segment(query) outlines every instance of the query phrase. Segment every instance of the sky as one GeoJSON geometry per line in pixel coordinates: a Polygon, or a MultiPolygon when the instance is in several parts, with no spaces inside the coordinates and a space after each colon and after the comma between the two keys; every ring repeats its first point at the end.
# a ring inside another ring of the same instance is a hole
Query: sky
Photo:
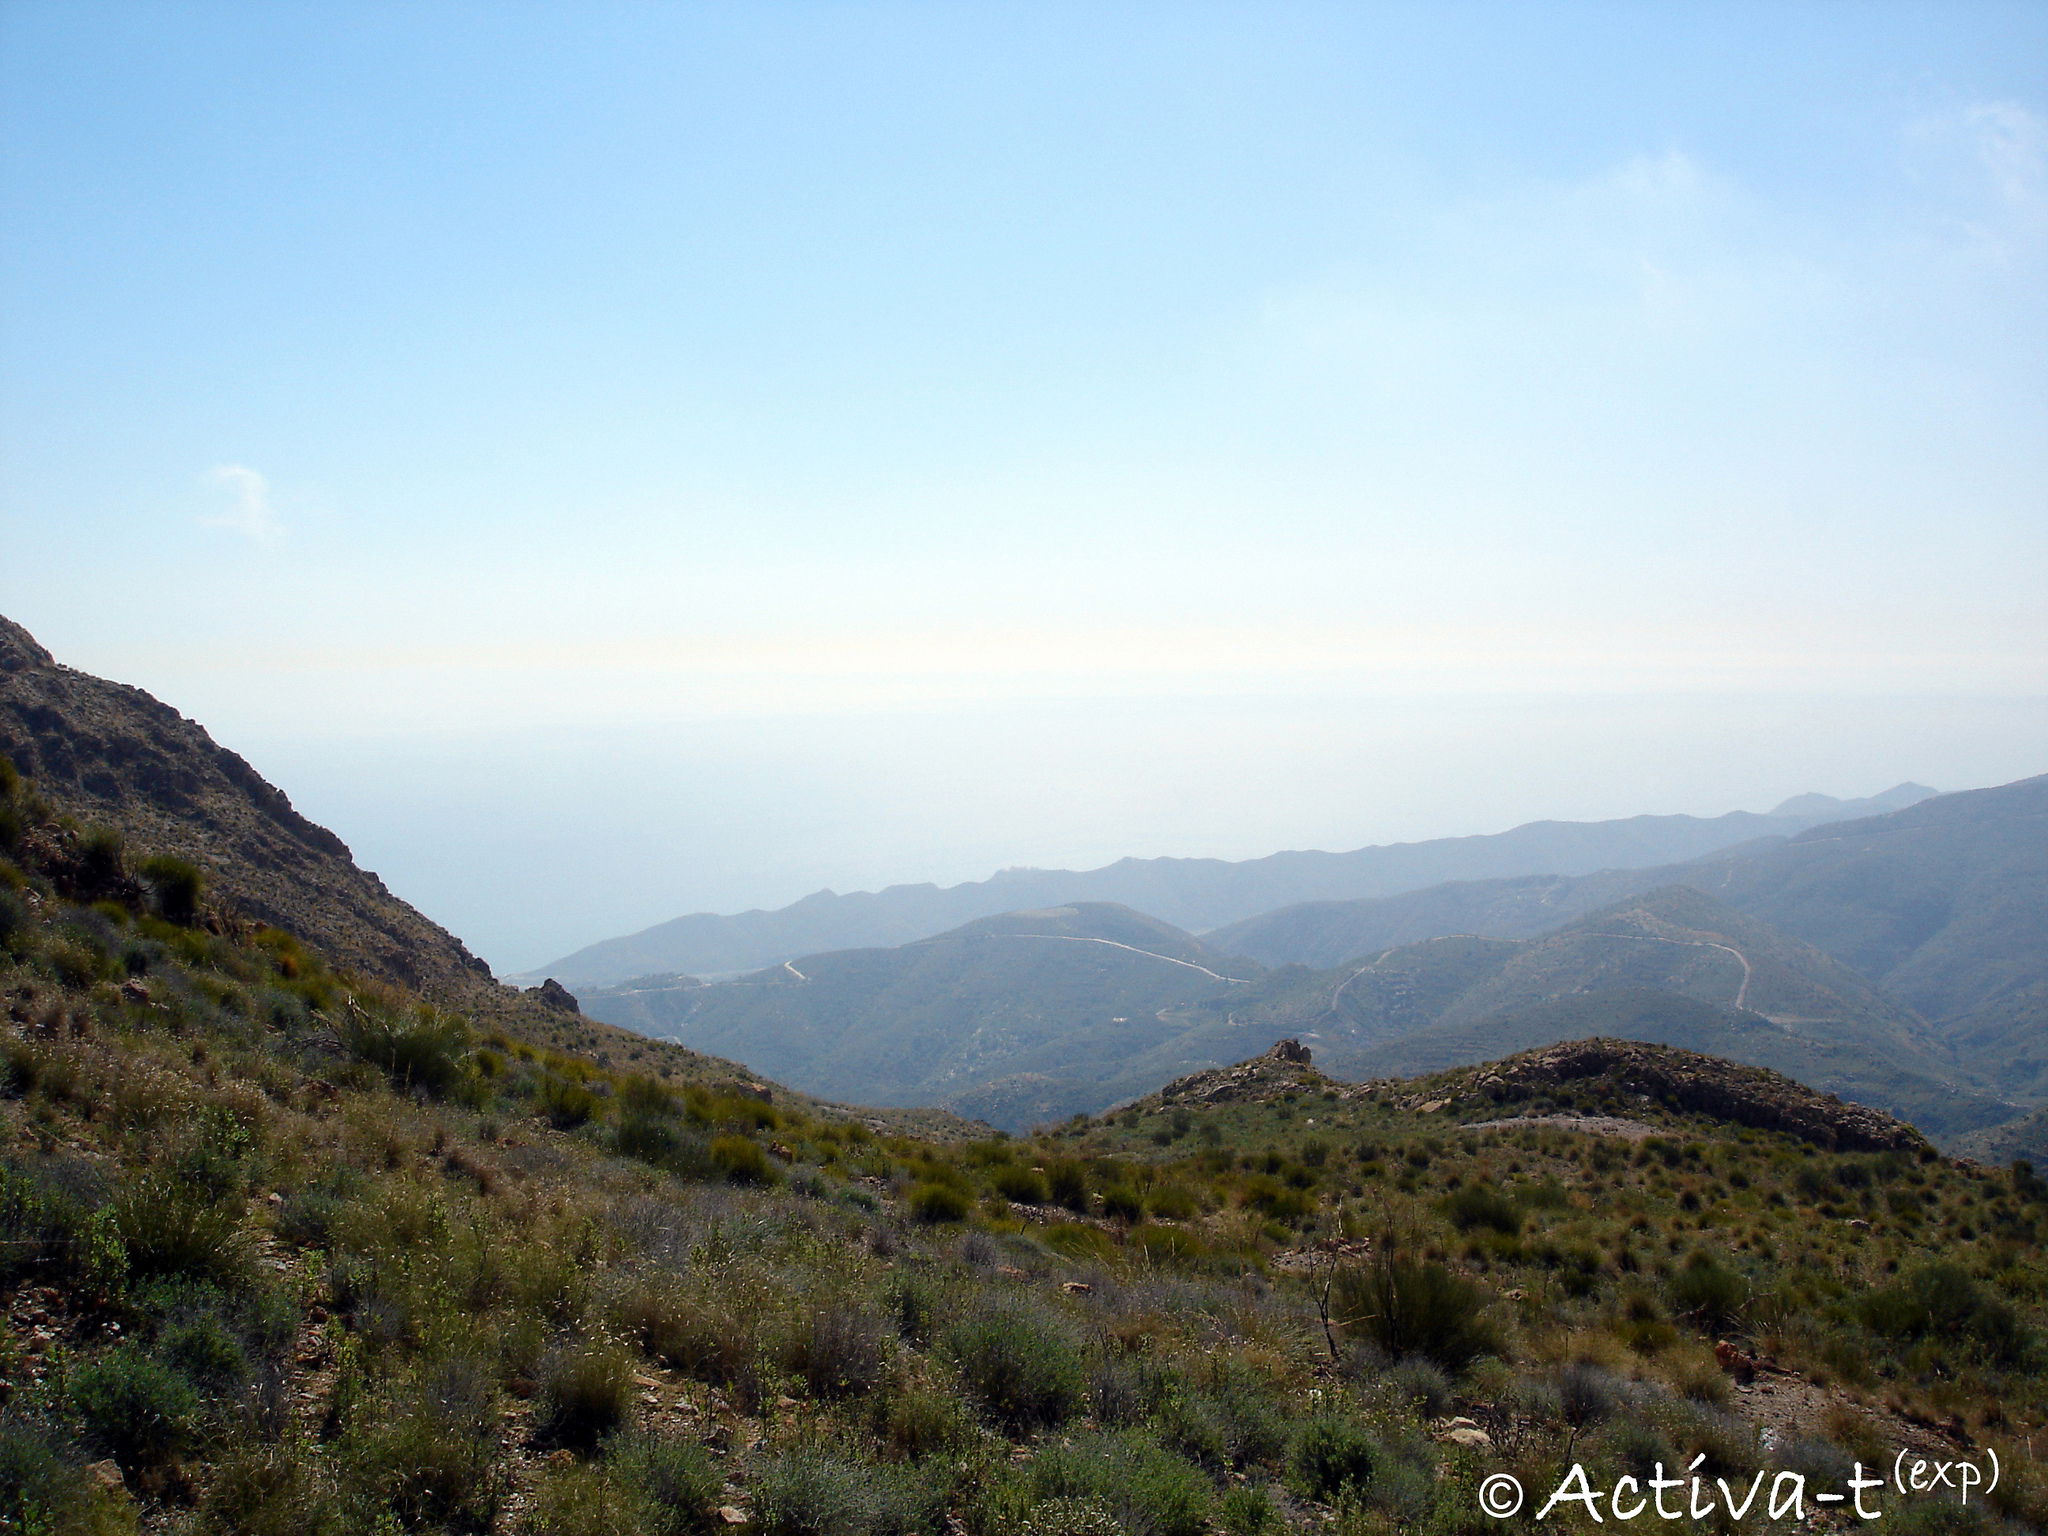
{"type": "Polygon", "coordinates": [[[1498,830],[1531,819],[1762,809],[1800,791],[1866,795],[1905,779],[1962,789],[2048,770],[2048,15],[2041,4],[710,4],[0,0],[0,607],[73,666],[149,688],[245,756],[395,888],[507,971],[686,912],[780,905],[809,892],[1164,854],[1231,857],[1498,830]]]}

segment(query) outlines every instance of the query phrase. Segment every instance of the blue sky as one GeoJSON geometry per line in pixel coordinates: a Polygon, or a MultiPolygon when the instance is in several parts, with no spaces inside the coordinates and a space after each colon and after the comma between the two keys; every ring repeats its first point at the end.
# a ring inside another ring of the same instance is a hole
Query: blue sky
{"type": "Polygon", "coordinates": [[[0,4],[0,606],[72,663],[151,688],[253,759],[399,889],[512,969],[681,911],[782,903],[808,890],[1158,853],[1228,855],[1493,829],[1530,818],[1761,806],[1804,789],[1866,794],[1906,776],[1960,788],[2048,767],[2048,10],[2036,5],[817,5],[89,4],[0,4]]]}

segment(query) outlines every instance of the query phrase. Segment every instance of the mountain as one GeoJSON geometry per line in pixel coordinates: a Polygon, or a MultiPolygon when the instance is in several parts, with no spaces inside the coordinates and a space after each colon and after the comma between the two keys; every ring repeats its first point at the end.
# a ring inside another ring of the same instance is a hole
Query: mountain
{"type": "Polygon", "coordinates": [[[1456,884],[1379,900],[1297,906],[1211,933],[1205,943],[1271,964],[1329,964],[1336,954],[1364,957],[1435,931],[1522,939],[1637,892],[1673,883],[1693,887],[1816,948],[1928,1021],[1931,1035],[1966,1068],[2021,1100],[2048,1097],[2048,775],[1999,787],[1937,796],[1885,814],[1814,828],[1787,839],[1737,848],[1683,865],[1633,871],[1456,884]]]}
{"type": "Polygon", "coordinates": [[[806,952],[903,944],[987,915],[1080,902],[1123,904],[1199,933],[1286,905],[1309,901],[1380,896],[1460,880],[1533,875],[1573,875],[1614,868],[1669,864],[1759,838],[1786,836],[1819,824],[1906,805],[1935,792],[1904,783],[1871,799],[1846,801],[1804,794],[1766,814],[1736,812],[1708,819],[1682,815],[1645,816],[1590,823],[1536,821],[1503,833],[1370,847],[1343,853],[1292,851],[1240,862],[1205,859],[1127,859],[1093,871],[1011,869],[984,881],[943,888],[924,883],[850,894],[819,891],[784,909],[728,915],[694,914],[585,947],[538,970],[575,984],[609,984],[649,973],[729,974],[780,963],[806,952]]]}
{"type": "Polygon", "coordinates": [[[1918,1016],[1818,950],[1688,887],[1640,894],[1530,941],[1447,936],[1393,949],[1360,966],[1266,969],[1223,958],[1183,931],[1119,906],[1088,904],[988,918],[904,947],[818,954],[722,983],[657,977],[584,994],[593,1015],[723,1056],[827,1098],[937,1105],[1014,1130],[1098,1110],[1186,1073],[1235,1061],[1288,1035],[1307,1041],[1334,1074],[1357,1077],[1431,1070],[1596,1033],[1649,1039],[1778,1069],[1824,1090],[1879,1106],[1946,1136],[2012,1118],[2020,1109],[1973,1080],[1918,1016]]]}
{"type": "Polygon", "coordinates": [[[1177,1030],[1167,1015],[1177,1006],[1237,990],[1257,968],[1234,968],[1177,928],[1118,905],[1087,903],[989,917],[905,946],[812,954],[738,978],[707,984],[687,978],[646,978],[615,989],[585,989],[582,1003],[595,1017],[685,1043],[695,1050],[745,1059],[754,1069],[825,1097],[886,1104],[940,1104],[986,1111],[995,1078],[1056,1079],[1082,1091],[1057,1095],[1057,1107],[1095,1108],[1114,1099],[1131,1061],[1171,1043],[1177,1030]]]}
{"type": "Polygon", "coordinates": [[[143,691],[59,665],[22,627],[0,617],[0,751],[63,813],[119,828],[135,853],[183,857],[202,867],[214,889],[251,917],[294,932],[351,968],[408,985],[438,985],[466,993],[491,986],[489,970],[459,940],[394,896],[374,874],[358,869],[342,839],[305,818],[242,758],[215,743],[203,728],[143,691]]]}
{"type": "MultiPolygon", "coordinates": [[[[224,929],[241,936],[263,926],[288,932],[352,979],[396,988],[396,995],[459,1010],[489,1028],[538,1047],[577,1049],[603,1061],[633,1060],[677,1078],[763,1089],[753,1070],[620,1030],[529,992],[498,982],[461,941],[389,891],[375,874],[359,869],[342,839],[298,813],[280,790],[196,723],[141,690],[60,665],[24,628],[0,616],[0,758],[33,785],[35,802],[65,822],[114,834],[115,857],[134,870],[156,855],[187,860],[201,871],[207,901],[224,929]]],[[[935,1112],[889,1114],[891,1123],[944,1126],[951,1118],[935,1112]]]]}

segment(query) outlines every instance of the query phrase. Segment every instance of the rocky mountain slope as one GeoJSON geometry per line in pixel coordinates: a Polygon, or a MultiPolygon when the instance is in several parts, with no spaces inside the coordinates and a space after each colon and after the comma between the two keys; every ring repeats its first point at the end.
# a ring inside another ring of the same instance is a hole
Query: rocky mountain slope
{"type": "Polygon", "coordinates": [[[186,857],[206,871],[213,887],[249,915],[299,934],[350,967],[384,979],[469,993],[491,986],[489,969],[452,935],[394,896],[374,874],[358,869],[342,839],[305,818],[240,756],[216,744],[203,727],[137,688],[99,679],[60,664],[21,627],[0,617],[0,749],[63,813],[120,828],[133,851],[186,857]]]}

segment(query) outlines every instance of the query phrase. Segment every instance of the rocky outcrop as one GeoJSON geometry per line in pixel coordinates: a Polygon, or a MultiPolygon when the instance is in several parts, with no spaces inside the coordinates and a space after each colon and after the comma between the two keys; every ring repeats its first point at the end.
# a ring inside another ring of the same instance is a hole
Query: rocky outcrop
{"type": "Polygon", "coordinates": [[[558,981],[551,977],[544,980],[540,986],[527,989],[527,994],[534,997],[541,1005],[554,1011],[575,1014],[581,1012],[578,1000],[558,981]]]}
{"type": "MultiPolygon", "coordinates": [[[[1230,1067],[1210,1069],[1179,1078],[1138,1104],[1213,1104],[1257,1101],[1274,1098],[1293,1091],[1343,1088],[1302,1059],[1284,1054],[1276,1047],[1265,1054],[1230,1067]]],[[[1308,1053],[1296,1043],[1303,1059],[1308,1053]]]]}
{"type": "Polygon", "coordinates": [[[1930,1146],[1918,1131],[1885,1113],[1814,1090],[1774,1072],[1678,1048],[1602,1038],[1561,1043],[1433,1080],[1395,1101],[1408,1108],[1434,1110],[1509,1103],[1551,1087],[1595,1083],[1678,1112],[1705,1114],[1728,1122],[1789,1134],[1825,1149],[1848,1151],[1899,1150],[1917,1152],[1930,1146]]]}
{"type": "Polygon", "coordinates": [[[121,829],[130,855],[171,854],[199,865],[214,896],[250,919],[290,930],[355,972],[463,999],[496,990],[487,967],[454,937],[391,893],[375,875],[357,868],[344,841],[302,815],[241,757],[217,744],[203,728],[145,692],[62,666],[20,626],[0,617],[0,749],[59,813],[121,829]]]}
{"type": "Polygon", "coordinates": [[[1280,1061],[1305,1066],[1311,1064],[1312,1056],[1310,1050],[1296,1038],[1287,1038],[1276,1042],[1266,1054],[1280,1061]]]}

